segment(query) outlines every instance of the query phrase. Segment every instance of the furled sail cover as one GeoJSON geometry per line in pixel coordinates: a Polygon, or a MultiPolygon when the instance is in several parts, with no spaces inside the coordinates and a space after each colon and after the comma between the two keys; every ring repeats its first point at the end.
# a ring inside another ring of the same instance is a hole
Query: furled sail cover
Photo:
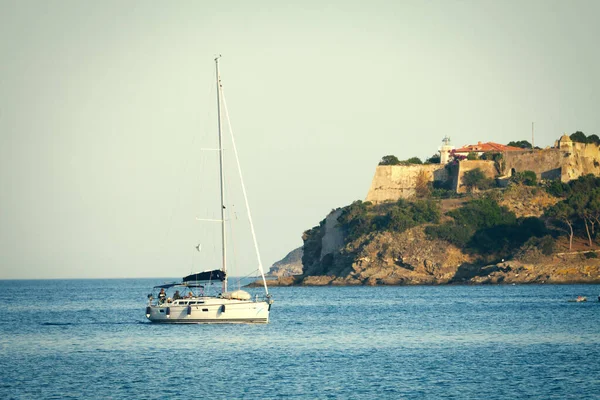
{"type": "Polygon", "coordinates": [[[212,271],[206,271],[194,274],[189,275],[183,278],[183,282],[197,281],[201,281],[218,280],[223,281],[225,278],[225,273],[220,270],[214,270],[212,271]]]}
{"type": "Polygon", "coordinates": [[[235,291],[222,293],[222,297],[227,299],[248,300],[251,298],[251,295],[247,292],[243,290],[237,290],[235,291]]]}

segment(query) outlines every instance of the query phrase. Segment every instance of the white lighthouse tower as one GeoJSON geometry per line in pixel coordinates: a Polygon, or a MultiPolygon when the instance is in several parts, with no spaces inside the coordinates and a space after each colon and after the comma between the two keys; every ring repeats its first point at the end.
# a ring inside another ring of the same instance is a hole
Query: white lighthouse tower
{"type": "Polygon", "coordinates": [[[443,141],[443,144],[440,149],[440,164],[447,164],[449,161],[451,152],[454,148],[455,147],[450,145],[450,138],[447,136],[445,136],[442,141],[443,141]]]}

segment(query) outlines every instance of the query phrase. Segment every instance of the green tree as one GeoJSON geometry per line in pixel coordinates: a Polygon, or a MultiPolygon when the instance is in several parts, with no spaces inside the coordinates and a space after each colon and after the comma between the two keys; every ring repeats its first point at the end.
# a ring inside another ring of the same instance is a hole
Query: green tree
{"type": "Polygon", "coordinates": [[[590,201],[588,205],[588,215],[591,221],[593,221],[592,226],[592,233],[595,237],[595,231],[594,227],[596,223],[600,227],[600,188],[595,188],[592,192],[590,196],[590,201]]]}
{"type": "Polygon", "coordinates": [[[572,248],[572,244],[574,233],[573,226],[573,222],[575,217],[575,213],[573,209],[565,200],[557,203],[553,206],[549,208],[545,211],[545,215],[553,220],[557,221],[563,224],[569,228],[567,229],[563,228],[563,230],[569,234],[569,250],[573,249],[572,248]]]}
{"type": "Polygon", "coordinates": [[[522,184],[528,186],[536,186],[537,182],[537,177],[534,171],[527,170],[526,171],[520,172],[515,173],[511,178],[511,181],[517,183],[522,184]]]}
{"type": "Polygon", "coordinates": [[[600,137],[597,136],[599,135],[592,134],[587,137],[587,142],[590,143],[594,143],[598,145],[600,145],[600,137]]]}
{"type": "Polygon", "coordinates": [[[408,164],[423,164],[423,163],[420,158],[416,157],[412,157],[404,161],[408,164]]]}
{"type": "Polygon", "coordinates": [[[525,140],[520,140],[522,141],[512,141],[507,144],[507,146],[518,147],[525,149],[532,149],[532,144],[525,140]]]}
{"type": "Polygon", "coordinates": [[[478,158],[478,157],[477,153],[473,152],[469,152],[467,156],[467,160],[477,160],[478,158]]]}
{"type": "Polygon", "coordinates": [[[582,132],[580,131],[576,131],[576,132],[570,135],[570,138],[573,142],[588,143],[586,135],[582,132]]]}
{"type": "Polygon", "coordinates": [[[596,177],[592,174],[588,174],[577,179],[569,183],[571,190],[566,201],[573,210],[578,219],[583,222],[590,247],[592,246],[592,238],[597,220],[598,195],[600,194],[600,178],[596,177]]]}
{"type": "Polygon", "coordinates": [[[480,186],[484,185],[486,178],[485,174],[483,172],[480,168],[475,168],[475,169],[465,172],[462,179],[462,182],[469,192],[472,192],[474,188],[480,188],[480,186]]]}
{"type": "Polygon", "coordinates": [[[546,192],[555,197],[566,197],[571,190],[569,185],[558,180],[552,180],[546,183],[545,188],[546,192]]]}
{"type": "Polygon", "coordinates": [[[400,164],[400,162],[398,158],[396,156],[392,155],[386,155],[380,160],[379,165],[396,165],[400,164]]]}
{"type": "Polygon", "coordinates": [[[441,162],[441,158],[440,154],[435,154],[433,155],[427,159],[426,159],[425,163],[438,164],[441,162]]]}
{"type": "Polygon", "coordinates": [[[516,219],[515,214],[511,212],[505,207],[499,206],[497,202],[489,197],[471,201],[462,207],[448,212],[447,215],[453,218],[453,222],[447,222],[441,225],[427,226],[425,232],[431,238],[435,238],[447,241],[457,246],[466,248],[485,257],[493,256],[497,253],[504,254],[513,248],[517,248],[531,236],[537,234],[545,233],[544,228],[540,229],[541,222],[528,219],[521,222],[516,219]]]}
{"type": "Polygon", "coordinates": [[[573,210],[573,214],[577,217],[584,222],[586,232],[588,239],[588,243],[591,248],[592,244],[592,240],[588,222],[590,216],[589,216],[587,207],[589,200],[589,193],[585,192],[572,192],[571,196],[566,200],[569,207],[573,210]]]}
{"type": "Polygon", "coordinates": [[[485,152],[479,157],[482,161],[483,160],[497,161],[502,159],[502,153],[492,152],[485,152]]]}

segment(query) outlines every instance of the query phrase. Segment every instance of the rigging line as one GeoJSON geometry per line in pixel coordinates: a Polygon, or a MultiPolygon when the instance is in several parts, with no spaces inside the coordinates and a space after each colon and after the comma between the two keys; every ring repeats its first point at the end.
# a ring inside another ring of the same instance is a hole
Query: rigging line
{"type": "Polygon", "coordinates": [[[254,283],[258,277],[260,271],[257,268],[246,275],[238,278],[237,282],[238,286],[238,289],[241,289],[241,284],[242,280],[250,278],[253,278],[255,281],[251,283],[254,283]]]}
{"type": "Polygon", "coordinates": [[[266,294],[268,296],[268,289],[264,273],[256,236],[252,219],[248,200],[239,160],[237,149],[234,138],[232,126],[230,120],[224,93],[222,91],[222,98],[224,110],[228,125],[237,166],[238,171],[240,178],[241,186],[243,193],[246,207],[252,235],[257,258],[258,263],[258,267],[261,273],[262,278],[266,294]]]}

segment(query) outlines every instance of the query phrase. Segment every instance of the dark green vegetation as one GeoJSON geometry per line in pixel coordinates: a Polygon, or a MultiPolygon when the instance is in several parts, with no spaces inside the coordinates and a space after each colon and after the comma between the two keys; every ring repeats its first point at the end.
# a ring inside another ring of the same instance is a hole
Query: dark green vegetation
{"type": "Polygon", "coordinates": [[[474,188],[481,190],[491,189],[496,186],[495,179],[487,178],[483,172],[480,168],[476,168],[465,173],[462,179],[463,184],[464,184],[469,192],[472,192],[474,188]]]}
{"type": "MultiPolygon", "coordinates": [[[[445,240],[463,249],[469,253],[477,255],[487,261],[497,258],[507,258],[532,238],[540,238],[549,234],[543,221],[537,217],[518,218],[505,207],[501,207],[491,195],[471,200],[462,207],[447,213],[453,219],[440,225],[434,225],[426,227],[426,232],[429,237],[445,240]]],[[[530,245],[537,243],[531,241],[530,245]]]]}
{"type": "Polygon", "coordinates": [[[532,149],[532,144],[525,140],[520,140],[522,141],[512,141],[507,144],[507,146],[518,147],[525,149],[532,149]]]}
{"type": "Polygon", "coordinates": [[[570,135],[570,139],[574,142],[585,143],[594,143],[598,145],[600,145],[600,139],[597,135],[593,134],[586,136],[583,132],[579,131],[576,132],[570,135]]]}
{"type": "Polygon", "coordinates": [[[400,163],[400,161],[396,156],[392,155],[385,155],[387,156],[383,156],[379,163],[379,165],[399,165],[400,163]]]}
{"type": "MultiPolygon", "coordinates": [[[[419,164],[423,164],[422,160],[420,158],[416,157],[412,157],[406,160],[399,160],[396,156],[392,155],[386,155],[380,160],[379,165],[400,165],[419,164]]],[[[438,161],[439,163],[439,159],[438,157],[438,161]]]]}
{"type": "Polygon", "coordinates": [[[373,205],[369,202],[356,201],[343,209],[338,221],[344,232],[347,243],[371,232],[382,231],[402,232],[412,227],[426,223],[438,223],[440,218],[440,212],[439,208],[435,202],[430,200],[426,201],[422,200],[412,201],[401,199],[394,203],[386,203],[379,205],[373,205]]]}
{"type": "Polygon", "coordinates": [[[567,184],[561,184],[555,183],[547,187],[548,193],[559,196],[563,199],[559,202],[545,211],[545,215],[553,224],[557,228],[565,232],[569,235],[569,248],[572,248],[573,239],[575,235],[584,233],[590,247],[597,238],[598,228],[600,225],[600,178],[590,175],[581,177],[567,184]]]}
{"type": "Polygon", "coordinates": [[[518,184],[522,184],[528,186],[536,186],[537,184],[537,178],[536,173],[532,171],[527,170],[522,172],[517,172],[511,177],[511,181],[518,184]]]}
{"type": "MultiPolygon", "coordinates": [[[[554,253],[556,240],[565,233],[569,236],[570,247],[575,236],[586,238],[590,249],[597,238],[600,225],[600,179],[592,175],[588,175],[566,184],[551,182],[545,185],[545,190],[553,196],[560,197],[561,201],[546,209],[542,217],[517,218],[515,214],[498,204],[503,192],[497,189],[473,196],[460,207],[446,212],[444,222],[440,222],[442,215],[439,201],[434,200],[431,192],[428,198],[411,201],[402,199],[398,201],[376,205],[366,202],[357,201],[343,209],[338,221],[345,234],[346,244],[364,236],[383,231],[402,232],[415,226],[425,224],[425,231],[429,238],[444,240],[479,258],[483,263],[503,258],[507,259],[517,254],[537,254],[548,255],[554,253]]],[[[526,171],[516,175],[513,184],[537,186],[535,174],[526,171]]],[[[474,169],[470,175],[465,174],[467,185],[481,185],[485,178],[474,169]]]]}
{"type": "Polygon", "coordinates": [[[419,200],[415,201],[401,200],[397,202],[374,205],[368,202],[357,201],[344,208],[338,220],[346,236],[346,242],[350,242],[364,235],[382,231],[401,232],[421,224],[427,224],[426,232],[429,237],[444,240],[488,261],[495,258],[507,257],[525,244],[529,246],[542,247],[545,254],[552,246],[541,239],[550,233],[542,220],[534,217],[517,219],[515,214],[498,205],[497,201],[490,196],[471,200],[462,207],[446,213],[452,220],[440,224],[441,212],[437,203],[430,200],[419,200]]]}
{"type": "Polygon", "coordinates": [[[427,159],[426,158],[425,164],[438,164],[441,162],[441,158],[439,154],[435,154],[433,155],[427,159]]]}

